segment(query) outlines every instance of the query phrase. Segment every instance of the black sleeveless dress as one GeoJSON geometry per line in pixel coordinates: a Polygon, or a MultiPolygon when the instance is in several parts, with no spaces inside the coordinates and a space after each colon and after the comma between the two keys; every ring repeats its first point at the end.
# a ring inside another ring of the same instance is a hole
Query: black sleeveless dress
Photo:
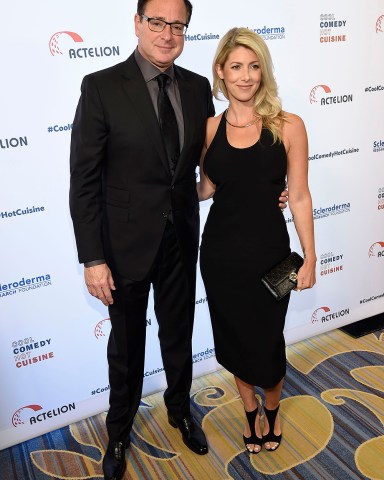
{"type": "Polygon", "coordinates": [[[260,280],[261,276],[290,253],[289,238],[284,217],[278,205],[278,199],[284,188],[287,169],[286,149],[282,143],[273,143],[273,137],[268,129],[263,128],[258,143],[248,148],[234,148],[227,141],[225,118],[223,114],[215,136],[205,156],[204,171],[216,186],[216,190],[202,237],[200,253],[200,264],[210,312],[217,360],[222,366],[245,382],[265,388],[273,387],[284,377],[286,368],[285,344],[283,332],[289,296],[278,303],[260,280]]]}

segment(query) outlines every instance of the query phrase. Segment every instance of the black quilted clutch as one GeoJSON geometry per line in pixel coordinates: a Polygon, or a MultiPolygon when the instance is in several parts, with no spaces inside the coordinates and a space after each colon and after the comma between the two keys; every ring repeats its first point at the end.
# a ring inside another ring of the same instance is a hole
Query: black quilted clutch
{"type": "Polygon", "coordinates": [[[303,258],[295,252],[292,252],[289,256],[276,265],[267,273],[261,278],[262,283],[263,283],[277,300],[280,300],[288,294],[293,289],[297,287],[297,273],[304,262],[303,258]]]}

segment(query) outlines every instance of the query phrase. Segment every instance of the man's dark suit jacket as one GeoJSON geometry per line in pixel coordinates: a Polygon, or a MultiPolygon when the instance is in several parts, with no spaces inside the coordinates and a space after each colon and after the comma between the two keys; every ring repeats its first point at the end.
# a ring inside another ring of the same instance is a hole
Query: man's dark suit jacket
{"type": "Polygon", "coordinates": [[[104,70],[86,76],[83,81],[82,92],[73,125],[71,147],[71,173],[70,206],[74,227],[79,259],[81,263],[105,259],[114,273],[133,280],[142,280],[149,271],[158,250],[169,212],[172,211],[173,220],[184,261],[188,271],[194,272],[197,259],[199,235],[199,205],[196,189],[195,169],[198,164],[204,142],[206,119],[214,114],[211,90],[208,79],[175,65],[175,71],[181,98],[184,121],[184,143],[174,176],[170,172],[157,117],[145,82],[133,54],[126,61],[104,70]]]}

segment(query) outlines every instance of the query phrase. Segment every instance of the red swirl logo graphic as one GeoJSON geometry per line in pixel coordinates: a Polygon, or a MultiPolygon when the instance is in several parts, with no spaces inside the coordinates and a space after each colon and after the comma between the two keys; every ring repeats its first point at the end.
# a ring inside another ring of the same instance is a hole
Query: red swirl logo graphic
{"type": "Polygon", "coordinates": [[[40,405],[29,405],[23,407],[19,409],[13,414],[12,419],[12,423],[14,427],[17,427],[21,425],[26,424],[25,423],[22,417],[23,416],[23,412],[26,413],[25,410],[32,410],[35,412],[43,409],[40,405]]]}
{"type": "Polygon", "coordinates": [[[319,321],[324,311],[326,313],[330,311],[330,308],[329,308],[325,306],[319,308],[314,311],[311,317],[311,323],[314,324],[319,321]]]}
{"type": "MultiPolygon", "coordinates": [[[[94,334],[97,339],[101,338],[106,336],[105,330],[107,329],[106,324],[108,321],[110,326],[110,318],[106,318],[108,319],[101,320],[96,326],[94,330],[94,334]]],[[[109,330],[108,333],[109,335],[109,330]]]]}
{"type": "Polygon", "coordinates": [[[317,97],[318,94],[320,89],[320,92],[330,93],[331,91],[330,87],[329,87],[326,85],[318,85],[314,87],[313,87],[310,93],[309,98],[311,104],[316,103],[318,102],[317,97]]]}
{"type": "Polygon", "coordinates": [[[384,15],[382,15],[377,19],[376,24],[376,33],[383,33],[384,31],[384,15]]]}
{"type": "Polygon", "coordinates": [[[384,242],[375,242],[374,245],[373,243],[369,249],[368,254],[369,258],[379,256],[384,256],[384,254],[382,255],[375,255],[377,254],[381,252],[381,251],[384,247],[384,242]]]}
{"type": "Polygon", "coordinates": [[[63,53],[60,47],[60,39],[63,35],[67,35],[68,36],[75,42],[83,42],[83,40],[81,36],[74,32],[68,31],[60,31],[62,32],[57,32],[53,34],[49,41],[49,48],[50,52],[53,56],[56,55],[63,55],[63,53]]]}

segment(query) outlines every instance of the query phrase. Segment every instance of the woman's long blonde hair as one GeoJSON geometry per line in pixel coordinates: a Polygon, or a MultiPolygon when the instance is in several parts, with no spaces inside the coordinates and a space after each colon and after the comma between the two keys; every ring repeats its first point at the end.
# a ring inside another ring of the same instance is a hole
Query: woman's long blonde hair
{"type": "Polygon", "coordinates": [[[240,46],[250,49],[256,54],[260,63],[261,73],[261,81],[260,86],[255,95],[254,108],[256,113],[262,117],[263,126],[271,131],[273,135],[274,142],[282,140],[282,125],[285,117],[277,91],[277,85],[273,73],[273,64],[269,50],[263,39],[257,34],[247,28],[231,28],[220,41],[213,62],[213,94],[218,100],[220,91],[229,100],[228,92],[223,80],[219,78],[216,68],[217,64],[223,68],[231,51],[240,46]]]}

